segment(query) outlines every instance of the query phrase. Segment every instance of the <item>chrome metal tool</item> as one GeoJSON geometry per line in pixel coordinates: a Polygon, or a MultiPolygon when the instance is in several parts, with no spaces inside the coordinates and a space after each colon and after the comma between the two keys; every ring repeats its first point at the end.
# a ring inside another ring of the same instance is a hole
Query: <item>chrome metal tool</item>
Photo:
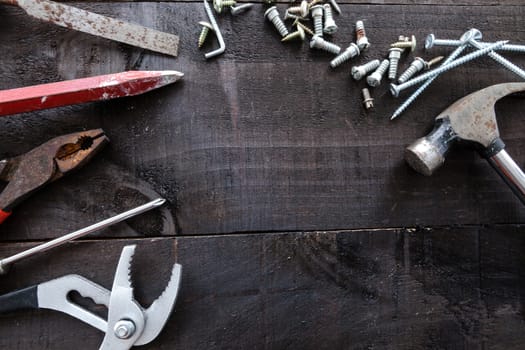
{"type": "Polygon", "coordinates": [[[79,275],[68,275],[0,296],[0,312],[10,312],[25,309],[49,309],[63,312],[104,332],[105,336],[99,350],[126,350],[132,347],[148,344],[156,338],[162,330],[174,308],[179,288],[181,276],[181,267],[178,263],[173,265],[171,277],[164,291],[146,310],[134,299],[130,273],[131,262],[135,249],[135,245],[130,245],[123,248],[116,271],[111,291],[79,275]],[[72,301],[68,296],[74,290],[84,297],[91,298],[95,303],[106,306],[108,310],[108,320],[104,319],[72,301]]]}

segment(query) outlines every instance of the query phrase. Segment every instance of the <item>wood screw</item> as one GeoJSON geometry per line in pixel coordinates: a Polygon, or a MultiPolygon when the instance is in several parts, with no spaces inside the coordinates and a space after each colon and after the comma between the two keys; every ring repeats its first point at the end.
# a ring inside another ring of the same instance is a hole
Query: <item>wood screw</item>
{"type": "Polygon", "coordinates": [[[392,48],[390,49],[389,50],[389,58],[390,62],[388,78],[393,81],[396,77],[398,68],[398,63],[401,56],[401,53],[405,50],[401,48],[392,48]]]}
{"type": "Polygon", "coordinates": [[[334,34],[337,30],[337,26],[333,18],[332,9],[330,4],[324,4],[323,6],[322,4],[324,11],[324,25],[323,32],[330,35],[334,34]]]}
{"type": "Polygon", "coordinates": [[[202,21],[198,23],[202,26],[202,29],[198,39],[198,48],[201,48],[203,45],[207,37],[210,30],[214,31],[212,25],[208,22],[202,21]]]}
{"type": "Polygon", "coordinates": [[[420,57],[416,57],[410,65],[400,76],[398,80],[399,83],[403,83],[408,80],[418,72],[424,69],[426,70],[443,59],[443,56],[439,56],[434,58],[429,61],[426,61],[420,57]]]}
{"type": "Polygon", "coordinates": [[[276,6],[272,6],[266,11],[264,15],[267,19],[271,21],[282,37],[288,36],[289,32],[285,25],[279,16],[278,10],[277,10],[276,6]]]}
{"type": "Polygon", "coordinates": [[[358,47],[355,43],[351,43],[345,50],[345,51],[336,57],[330,62],[330,67],[335,68],[344,62],[360,54],[360,51],[358,47]]]}
{"type": "Polygon", "coordinates": [[[295,39],[299,39],[302,41],[304,41],[305,37],[305,32],[303,28],[299,26],[297,26],[297,31],[291,33],[284,37],[281,41],[283,42],[290,41],[295,39]]]}
{"type": "Polygon", "coordinates": [[[388,59],[384,59],[381,63],[379,67],[369,76],[367,78],[367,82],[369,86],[374,87],[378,86],[381,82],[382,78],[389,66],[390,62],[388,59]]]}

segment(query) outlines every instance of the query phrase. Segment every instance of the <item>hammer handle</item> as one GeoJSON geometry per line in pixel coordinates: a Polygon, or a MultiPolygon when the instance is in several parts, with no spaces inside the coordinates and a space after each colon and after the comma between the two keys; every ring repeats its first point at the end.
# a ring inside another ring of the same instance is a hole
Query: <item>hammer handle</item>
{"type": "Polygon", "coordinates": [[[503,149],[487,159],[491,165],[498,173],[507,184],[517,196],[524,205],[525,203],[525,175],[518,165],[514,161],[506,151],[503,149]]]}

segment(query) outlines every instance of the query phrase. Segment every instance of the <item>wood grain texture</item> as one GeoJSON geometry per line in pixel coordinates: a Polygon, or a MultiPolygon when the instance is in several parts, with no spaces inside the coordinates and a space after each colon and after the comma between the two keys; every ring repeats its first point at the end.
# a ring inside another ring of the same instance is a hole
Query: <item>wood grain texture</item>
{"type": "MultiPolygon", "coordinates": [[[[0,287],[2,293],[67,273],[81,274],[109,288],[116,263],[123,244],[138,243],[137,255],[133,268],[138,300],[147,305],[160,293],[169,274],[170,263],[175,259],[183,265],[182,289],[175,311],[159,338],[144,349],[190,348],[195,349],[424,349],[521,349],[523,333],[523,298],[525,290],[522,251],[525,244],[522,228],[490,226],[483,227],[412,230],[387,230],[235,235],[134,240],[118,240],[76,243],[56,253],[34,258],[18,265],[0,287]],[[97,262],[92,259],[93,252],[97,252],[97,262]]],[[[8,349],[42,348],[47,349],[96,348],[103,337],[100,332],[56,312],[43,310],[0,316],[0,347],[8,349]]],[[[27,246],[23,244],[8,244],[0,248],[2,255],[27,246]]]]}
{"type": "MultiPolygon", "coordinates": [[[[112,140],[111,147],[89,165],[97,169],[100,157],[129,170],[170,201],[181,234],[303,230],[428,225],[522,222],[524,215],[521,205],[487,164],[470,149],[458,149],[451,153],[444,167],[430,178],[420,176],[405,166],[402,153],[405,146],[430,130],[434,116],[463,95],[494,83],[518,80],[486,57],[437,80],[403,117],[392,124],[387,118],[401,101],[390,96],[385,85],[373,91],[377,109],[366,115],[361,106],[360,89],[365,83],[350,81],[349,66],[384,56],[390,43],[400,34],[415,33],[421,42],[430,31],[442,37],[459,37],[464,30],[476,26],[484,32],[486,41],[510,38],[517,42],[525,42],[523,31],[523,8],[508,6],[476,6],[469,8],[438,6],[401,6],[392,12],[390,6],[346,6],[349,20],[339,21],[340,29],[333,41],[345,45],[353,39],[353,23],[360,18],[365,18],[372,48],[359,58],[335,70],[329,69],[330,54],[309,49],[307,44],[282,45],[275,30],[262,17],[263,8],[258,6],[241,18],[221,17],[220,21],[228,47],[225,55],[207,62],[194,45],[199,29],[195,22],[205,16],[201,4],[173,3],[120,3],[116,4],[90,4],[87,8],[179,34],[182,42],[180,58],[173,59],[28,19],[17,9],[0,7],[5,19],[0,25],[6,45],[18,48],[7,51],[2,59],[3,88],[129,69],[178,69],[186,74],[183,82],[136,98],[52,110],[0,119],[2,151],[13,155],[27,150],[55,135],[86,128],[103,127],[112,140]],[[446,25],[437,25],[434,18],[444,18],[446,25]]],[[[500,128],[510,153],[520,165],[525,162],[523,131],[519,119],[521,99],[509,99],[498,106],[500,128]]],[[[64,208],[72,203],[53,201],[56,192],[65,190],[59,184],[36,195],[43,207],[64,208]]],[[[418,51],[418,55],[429,57],[451,50],[437,49],[429,53],[418,51]]],[[[523,65],[525,61],[520,55],[512,55],[513,62],[523,65]]],[[[32,210],[24,219],[30,223],[34,214],[32,210]]],[[[412,55],[404,60],[403,68],[412,60],[412,55]]]]}

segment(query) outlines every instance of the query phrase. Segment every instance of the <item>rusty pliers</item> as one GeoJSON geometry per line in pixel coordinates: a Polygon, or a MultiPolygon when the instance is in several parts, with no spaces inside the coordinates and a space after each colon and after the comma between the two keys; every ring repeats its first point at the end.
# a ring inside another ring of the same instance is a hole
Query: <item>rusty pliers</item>
{"type": "Polygon", "coordinates": [[[0,180],[9,182],[0,194],[0,224],[11,214],[11,210],[31,194],[45,185],[54,181],[85,164],[109,142],[102,129],[95,129],[56,137],[22,155],[0,161],[0,180]]]}

